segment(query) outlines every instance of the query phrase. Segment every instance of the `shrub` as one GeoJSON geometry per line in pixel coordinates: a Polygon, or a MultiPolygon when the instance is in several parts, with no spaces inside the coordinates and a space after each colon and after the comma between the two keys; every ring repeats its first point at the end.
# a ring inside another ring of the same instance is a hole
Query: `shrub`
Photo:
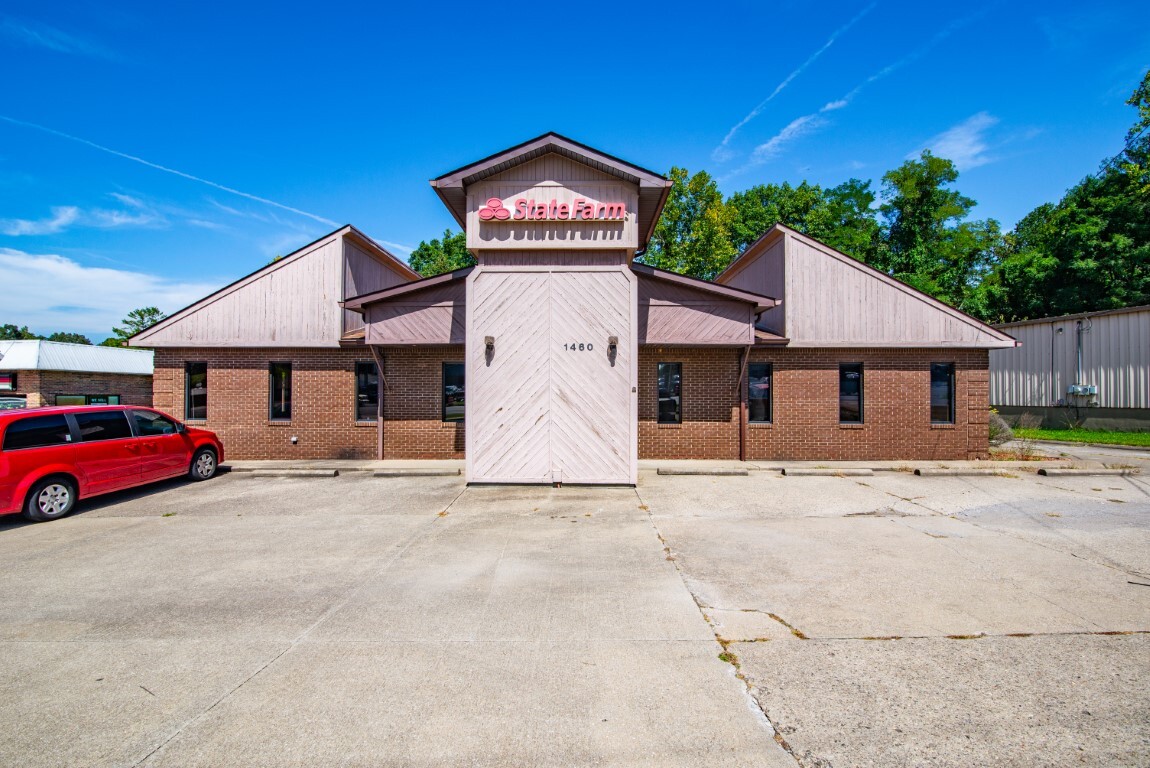
{"type": "Polygon", "coordinates": [[[1013,439],[1014,436],[1013,431],[1007,422],[999,415],[997,411],[992,409],[990,414],[989,425],[989,443],[993,446],[999,446],[1013,439]]]}

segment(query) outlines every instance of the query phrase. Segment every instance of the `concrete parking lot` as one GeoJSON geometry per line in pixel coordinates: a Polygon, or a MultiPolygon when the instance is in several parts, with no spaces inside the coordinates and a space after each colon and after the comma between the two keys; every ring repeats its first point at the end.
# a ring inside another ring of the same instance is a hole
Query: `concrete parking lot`
{"type": "Polygon", "coordinates": [[[466,488],[459,478],[253,478],[236,472],[199,485],[174,482],[91,501],[69,519],[37,526],[0,518],[0,697],[9,711],[0,735],[0,766],[314,766],[462,765],[793,766],[1150,765],[1150,486],[1143,477],[917,477],[896,471],[868,477],[783,477],[768,471],[741,477],[672,477],[644,471],[638,488],[466,488]]]}

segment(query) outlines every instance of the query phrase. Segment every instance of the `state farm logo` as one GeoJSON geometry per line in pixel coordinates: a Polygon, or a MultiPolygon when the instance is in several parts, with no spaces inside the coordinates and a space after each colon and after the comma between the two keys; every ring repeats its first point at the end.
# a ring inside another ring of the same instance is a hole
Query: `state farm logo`
{"type": "Polygon", "coordinates": [[[503,201],[499,198],[493,197],[486,200],[486,207],[481,208],[478,213],[480,219],[485,221],[496,220],[508,220],[511,215],[511,211],[504,207],[503,201]]]}
{"type": "Polygon", "coordinates": [[[486,200],[486,205],[478,210],[479,219],[486,222],[499,221],[524,221],[603,222],[622,222],[626,220],[627,207],[625,202],[598,202],[582,198],[576,198],[571,202],[560,202],[556,199],[545,201],[523,198],[514,200],[514,211],[506,208],[503,199],[492,197],[486,200]]]}

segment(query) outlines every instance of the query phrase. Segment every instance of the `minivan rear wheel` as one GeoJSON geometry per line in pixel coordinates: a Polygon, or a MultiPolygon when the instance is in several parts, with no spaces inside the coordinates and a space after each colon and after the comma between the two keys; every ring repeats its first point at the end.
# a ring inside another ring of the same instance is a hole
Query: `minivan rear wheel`
{"type": "Polygon", "coordinates": [[[32,488],[26,500],[23,516],[32,522],[46,522],[66,516],[73,509],[76,499],[76,486],[71,480],[64,478],[47,478],[36,483],[32,488]]]}
{"type": "Polygon", "coordinates": [[[195,481],[200,481],[207,480],[215,475],[218,467],[216,452],[206,447],[196,451],[192,459],[189,471],[190,478],[195,481]]]}

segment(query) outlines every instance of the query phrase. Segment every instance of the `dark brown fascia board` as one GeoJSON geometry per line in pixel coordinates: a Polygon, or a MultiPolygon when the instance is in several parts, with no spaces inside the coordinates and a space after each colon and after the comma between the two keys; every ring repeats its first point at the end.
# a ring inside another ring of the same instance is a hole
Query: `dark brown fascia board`
{"type": "Polygon", "coordinates": [[[449,200],[443,188],[437,186],[434,179],[430,183],[437,195],[459,225],[462,230],[466,231],[466,220],[465,209],[466,203],[457,206],[453,201],[449,200]]]}
{"type": "Polygon", "coordinates": [[[613,168],[619,172],[637,178],[640,186],[661,187],[668,181],[663,175],[628,162],[554,132],[549,132],[540,136],[494,154],[449,172],[431,180],[431,185],[437,189],[463,186],[463,179],[481,173],[487,169],[508,161],[518,154],[524,154],[551,144],[562,147],[576,154],[585,154],[590,158],[613,168]]]}
{"type": "Polygon", "coordinates": [[[758,251],[769,242],[772,242],[784,233],[780,224],[776,223],[751,244],[715,278],[716,283],[736,273],[752,260],[758,251]]]}
{"type": "Polygon", "coordinates": [[[427,278],[425,278],[396,286],[350,298],[339,304],[345,309],[362,313],[363,308],[367,305],[380,301],[393,299],[399,296],[447,283],[466,278],[475,267],[466,267],[461,269],[427,278]]]}
{"type": "Polygon", "coordinates": [[[729,298],[754,304],[756,314],[778,306],[782,302],[775,298],[750,292],[656,268],[648,265],[633,262],[631,266],[632,272],[654,278],[717,294],[729,298]]]}
{"type": "Polygon", "coordinates": [[[404,274],[414,280],[418,280],[422,277],[407,264],[366,234],[349,224],[345,226],[348,231],[344,234],[361,245],[382,255],[404,274]]]}

